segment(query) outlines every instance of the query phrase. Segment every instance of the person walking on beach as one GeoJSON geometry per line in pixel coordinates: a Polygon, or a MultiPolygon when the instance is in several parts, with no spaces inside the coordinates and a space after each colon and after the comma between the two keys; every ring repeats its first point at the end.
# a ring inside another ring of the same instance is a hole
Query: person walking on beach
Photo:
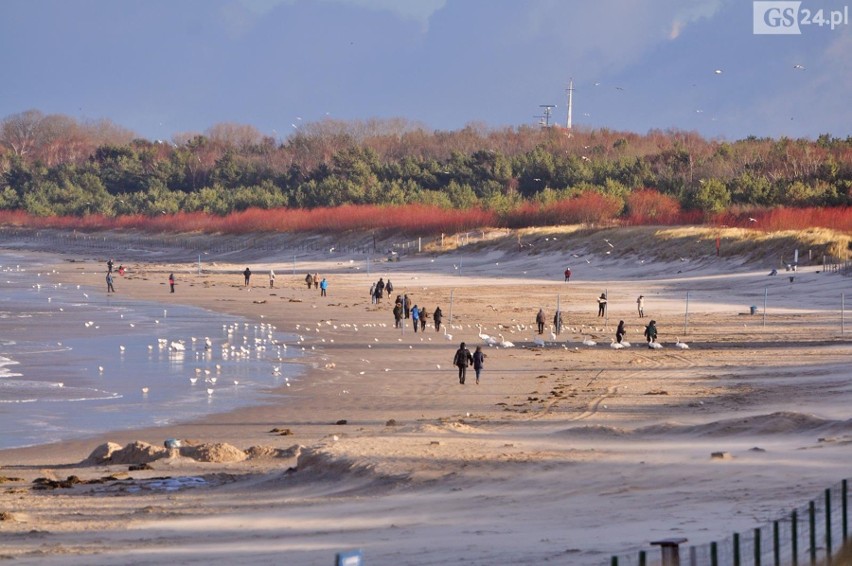
{"type": "Polygon", "coordinates": [[[441,308],[437,306],[433,314],[433,318],[436,332],[440,331],[443,316],[441,308]]]}
{"type": "Polygon", "coordinates": [[[318,273],[314,273],[313,278],[314,288],[316,289],[319,287],[320,279],[318,275],[318,273]]]}
{"type": "Polygon", "coordinates": [[[607,298],[606,293],[601,293],[600,297],[597,299],[598,305],[598,317],[604,317],[606,312],[607,302],[607,298]]]}
{"type": "Polygon", "coordinates": [[[270,269],[269,274],[269,285],[270,289],[274,288],[275,274],[273,269],[270,269]]]}
{"type": "Polygon", "coordinates": [[[639,317],[642,318],[644,317],[644,296],[640,294],[636,301],[638,310],[639,317]]]}
{"type": "Polygon", "coordinates": [[[251,270],[247,267],[246,267],[243,273],[244,277],[244,286],[249,288],[249,284],[251,275],[251,270]]]}
{"type": "Polygon", "coordinates": [[[624,320],[620,320],[615,334],[617,344],[621,344],[626,330],[624,326],[624,320]]]}
{"type": "Polygon", "coordinates": [[[465,343],[462,342],[454,357],[453,364],[458,367],[459,383],[463,385],[465,383],[467,367],[474,361],[471,352],[466,347],[465,343]]]}
{"type": "Polygon", "coordinates": [[[401,301],[397,301],[393,309],[393,313],[395,322],[395,328],[400,328],[403,315],[403,310],[401,301]]]}
{"type": "Polygon", "coordinates": [[[566,268],[564,272],[564,282],[569,282],[571,275],[571,270],[570,268],[566,268]]]}
{"type": "Polygon", "coordinates": [[[545,322],[545,314],[541,307],[536,316],[537,330],[538,334],[543,334],[545,322]]]}
{"type": "Polygon", "coordinates": [[[652,319],[646,327],[644,334],[647,340],[649,348],[654,348],[650,345],[656,341],[657,335],[656,321],[652,319]]]}
{"type": "Polygon", "coordinates": [[[554,331],[556,335],[559,335],[563,326],[563,319],[561,311],[557,310],[555,313],[553,321],[554,327],[554,331]]]}
{"type": "Polygon", "coordinates": [[[376,304],[377,301],[376,296],[376,285],[377,284],[373,283],[370,288],[369,292],[371,300],[371,304],[376,304]]]}
{"type": "Polygon", "coordinates": [[[327,282],[326,278],[322,278],[322,279],[319,286],[320,288],[320,292],[322,297],[326,297],[327,295],[328,282],[327,282]]]}
{"type": "Polygon", "coordinates": [[[393,285],[392,283],[389,279],[386,285],[385,284],[385,289],[387,293],[389,299],[393,290],[393,285]]]}
{"type": "Polygon", "coordinates": [[[410,300],[407,295],[406,293],[404,296],[403,294],[403,302],[404,316],[406,319],[410,318],[410,308],[411,304],[410,300]]]}
{"type": "Polygon", "coordinates": [[[305,280],[308,290],[312,289],[313,283],[313,276],[309,273],[305,276],[305,280]]]}
{"type": "Polygon", "coordinates": [[[418,331],[419,323],[420,312],[416,304],[412,308],[410,312],[414,330],[415,334],[418,331]]]}
{"type": "Polygon", "coordinates": [[[110,274],[113,270],[113,264],[114,266],[113,260],[114,259],[110,258],[107,263],[108,274],[109,272],[110,274]]]}
{"type": "Polygon", "coordinates": [[[170,273],[168,278],[168,282],[170,287],[170,292],[173,293],[175,292],[175,281],[174,274],[170,273]]]}
{"type": "Polygon", "coordinates": [[[484,359],[486,358],[486,354],[482,351],[481,346],[477,346],[472,356],[472,361],[475,372],[476,380],[476,384],[480,384],[480,378],[481,372],[484,366],[484,359]]]}
{"type": "Polygon", "coordinates": [[[112,292],[116,292],[115,291],[113,284],[113,278],[112,273],[108,271],[106,275],[106,280],[108,293],[112,292]]]}
{"type": "Polygon", "coordinates": [[[376,292],[376,303],[380,303],[383,293],[386,286],[382,277],[376,284],[375,294],[376,292]]]}
{"type": "Polygon", "coordinates": [[[419,310],[419,314],[421,330],[423,332],[425,332],[426,324],[426,320],[428,316],[427,308],[423,307],[422,306],[419,310]]]}

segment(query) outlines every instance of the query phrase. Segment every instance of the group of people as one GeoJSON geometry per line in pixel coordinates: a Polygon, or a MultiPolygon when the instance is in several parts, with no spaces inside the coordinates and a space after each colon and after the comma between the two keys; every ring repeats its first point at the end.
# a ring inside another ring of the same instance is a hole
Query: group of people
{"type": "MultiPolygon", "coordinates": [[[[649,348],[653,349],[652,344],[656,342],[657,336],[658,334],[655,320],[652,320],[645,326],[644,333],[649,348]]],[[[621,344],[623,343],[623,338],[627,331],[623,320],[620,320],[615,335],[616,343],[621,344]]]]}
{"type": "Polygon", "coordinates": [[[386,284],[382,277],[377,282],[370,286],[370,295],[372,304],[376,304],[380,303],[384,292],[387,292],[387,296],[389,299],[393,290],[393,285],[389,278],[386,284]]]}
{"type": "MultiPolygon", "coordinates": [[[[652,319],[645,328],[645,336],[649,344],[655,342],[657,337],[656,321],[652,319]]],[[[536,315],[535,321],[538,334],[543,334],[547,319],[544,311],[541,307],[536,315]]],[[[562,311],[557,309],[553,318],[553,328],[556,335],[560,334],[563,327],[563,318],[562,311]]],[[[598,308],[598,317],[602,317],[606,315],[606,310],[608,302],[606,293],[604,292],[597,298],[598,308]]],[[[623,320],[619,322],[616,332],[616,340],[620,345],[626,332],[623,320]]],[[[639,295],[636,301],[639,318],[644,318],[644,295],[639,295]]],[[[566,282],[570,276],[570,270],[566,270],[566,282]]]]}
{"type": "Polygon", "coordinates": [[[328,282],[325,277],[320,278],[320,276],[316,273],[312,274],[308,273],[305,278],[305,282],[309,291],[312,287],[320,290],[320,296],[325,297],[327,296],[328,282]]]}
{"type": "MultiPolygon", "coordinates": [[[[107,262],[107,271],[106,275],[107,293],[115,293],[113,273],[114,263],[112,258],[109,258],[107,262]]],[[[123,276],[125,272],[125,269],[123,265],[119,265],[117,272],[123,276]]]]}
{"type": "MultiPolygon", "coordinates": [[[[429,315],[426,307],[419,307],[415,304],[411,306],[411,301],[407,295],[397,295],[393,309],[393,313],[395,324],[395,328],[402,328],[403,319],[411,319],[414,332],[425,331],[426,326],[429,315]]],[[[437,307],[433,316],[435,323],[436,330],[439,330],[442,318],[440,307],[437,307]]]]}

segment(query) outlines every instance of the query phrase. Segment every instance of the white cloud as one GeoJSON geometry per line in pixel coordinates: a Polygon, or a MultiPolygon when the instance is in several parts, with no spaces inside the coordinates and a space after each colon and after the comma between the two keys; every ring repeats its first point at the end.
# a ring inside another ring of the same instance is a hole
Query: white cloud
{"type": "Polygon", "coordinates": [[[692,0],[694,1],[683,3],[678,3],[678,8],[672,20],[669,39],[676,39],[688,25],[702,19],[712,18],[719,10],[722,6],[723,0],[692,0]]]}
{"type": "Polygon", "coordinates": [[[352,4],[370,9],[389,11],[404,19],[417,21],[426,26],[432,14],[439,10],[445,5],[447,0],[330,0],[342,3],[352,4]]]}
{"type": "MultiPolygon", "coordinates": [[[[367,9],[388,11],[404,19],[417,21],[426,26],[430,17],[445,5],[447,0],[324,0],[325,2],[355,5],[367,9]]],[[[238,0],[245,8],[258,15],[262,15],[282,4],[293,4],[296,0],[238,0]]]]}

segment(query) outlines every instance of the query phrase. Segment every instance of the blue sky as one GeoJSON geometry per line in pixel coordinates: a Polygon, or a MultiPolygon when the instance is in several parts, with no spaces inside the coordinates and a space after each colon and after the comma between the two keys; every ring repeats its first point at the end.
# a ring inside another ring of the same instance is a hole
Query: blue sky
{"type": "MultiPolygon", "coordinates": [[[[0,2],[0,118],[32,108],[82,119],[108,118],[148,139],[170,139],[177,133],[200,132],[222,121],[249,125],[283,140],[301,124],[324,119],[358,120],[401,117],[433,129],[452,130],[474,123],[495,127],[535,124],[543,104],[555,104],[553,120],[565,123],[568,77],[575,82],[574,125],[632,131],[675,128],[732,140],[748,136],[814,137],[825,132],[842,138],[852,134],[852,21],[835,26],[801,25],[801,35],[754,35],[754,4],[747,0],[4,0],[0,2]]],[[[798,14],[837,11],[852,10],[852,0],[803,0],[798,14]]]]}

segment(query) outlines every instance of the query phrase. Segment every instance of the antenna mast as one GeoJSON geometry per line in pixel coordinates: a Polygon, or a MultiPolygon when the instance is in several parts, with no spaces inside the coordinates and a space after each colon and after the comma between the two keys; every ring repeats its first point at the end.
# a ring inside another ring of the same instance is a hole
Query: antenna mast
{"type": "Polygon", "coordinates": [[[573,85],[573,78],[569,78],[569,86],[567,90],[568,95],[567,102],[568,106],[567,113],[567,119],[566,128],[570,131],[572,128],[573,97],[574,86],[573,85]]]}
{"type": "Polygon", "coordinates": [[[556,108],[556,105],[544,104],[539,106],[544,109],[544,127],[549,128],[550,126],[550,119],[553,109],[556,108]]]}

